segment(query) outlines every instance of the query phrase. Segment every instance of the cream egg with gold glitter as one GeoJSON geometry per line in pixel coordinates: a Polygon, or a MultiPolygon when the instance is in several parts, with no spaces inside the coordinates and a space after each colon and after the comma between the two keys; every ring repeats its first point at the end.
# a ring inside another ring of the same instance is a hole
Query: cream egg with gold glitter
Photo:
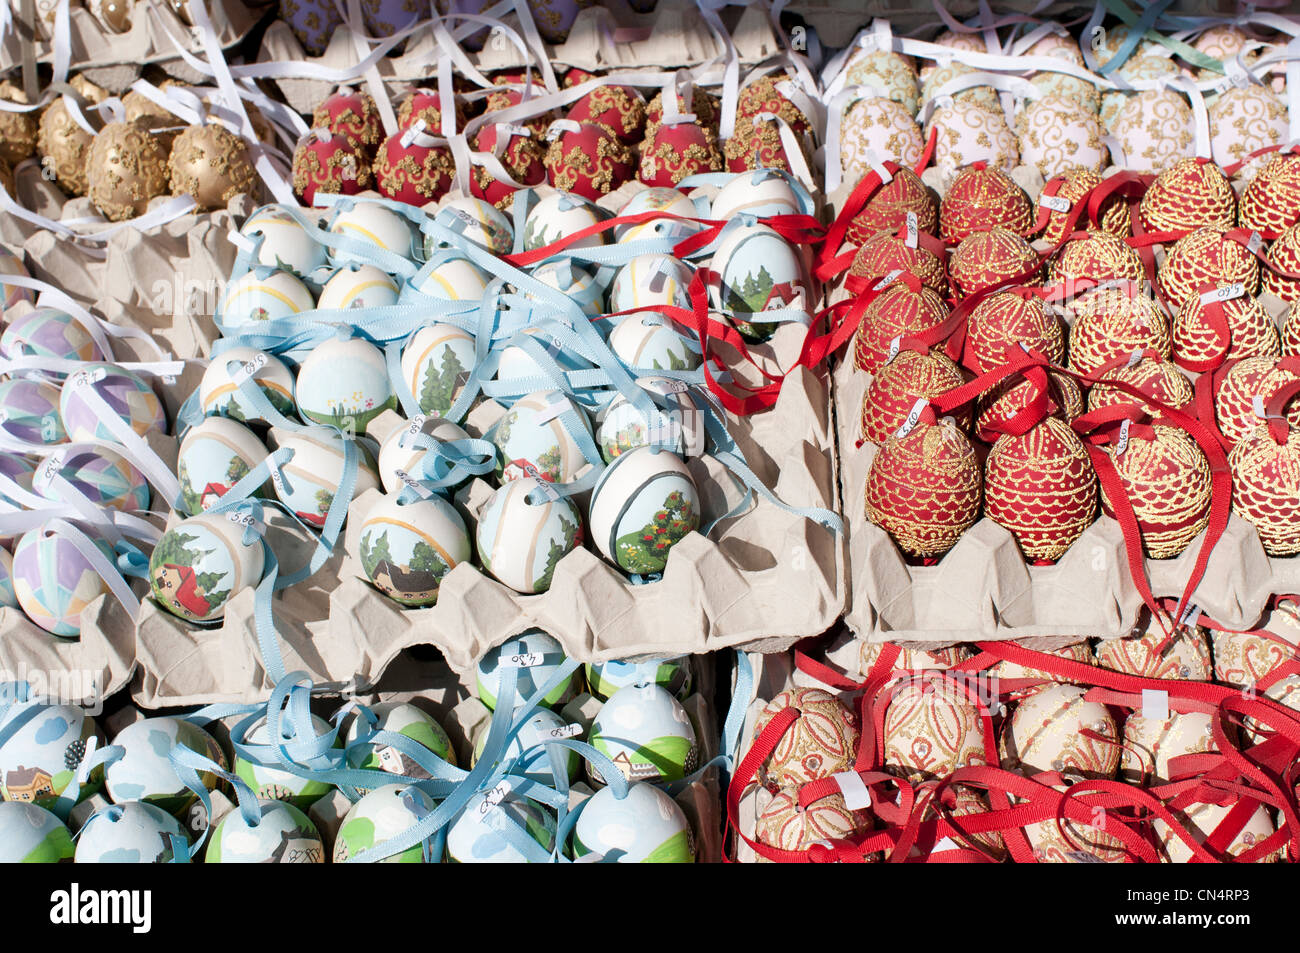
{"type": "Polygon", "coordinates": [[[1045,179],[1055,178],[1076,166],[1100,173],[1107,165],[1108,151],[1102,140],[1102,131],[1097,116],[1064,97],[1052,95],[1033,101],[1020,114],[1017,125],[1020,162],[1038,169],[1045,179]]]}
{"type": "Polygon", "coordinates": [[[917,164],[924,150],[924,138],[919,126],[906,110],[893,101],[878,96],[856,100],[846,111],[840,123],[840,160],[847,177],[859,177],[871,171],[873,154],[877,162],[888,159],[910,167],[917,164]]]}
{"type": "MultiPolygon", "coordinates": [[[[1288,110],[1282,99],[1265,86],[1231,88],[1219,95],[1209,110],[1209,122],[1212,157],[1219,166],[1228,166],[1240,161],[1261,148],[1286,142],[1289,138],[1288,110]]],[[[1262,165],[1268,161],[1269,156],[1262,156],[1245,166],[1239,174],[1247,179],[1262,165]]]]}
{"type": "Polygon", "coordinates": [[[938,108],[932,115],[927,132],[938,129],[934,158],[934,162],[946,187],[961,169],[978,161],[986,162],[988,166],[1009,172],[1017,165],[1019,154],[1016,136],[1008,126],[1000,106],[995,110],[979,104],[957,103],[951,106],[938,108]]]}
{"type": "Polygon", "coordinates": [[[1185,99],[1171,89],[1154,89],[1137,93],[1126,102],[1113,123],[1112,130],[1127,168],[1138,173],[1160,173],[1178,161],[1193,155],[1193,114],[1185,99]]]}

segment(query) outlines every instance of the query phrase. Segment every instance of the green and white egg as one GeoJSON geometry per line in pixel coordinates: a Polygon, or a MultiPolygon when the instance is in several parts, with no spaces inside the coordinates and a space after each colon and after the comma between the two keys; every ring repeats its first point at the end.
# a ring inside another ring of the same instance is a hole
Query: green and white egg
{"type": "Polygon", "coordinates": [[[590,426],[584,410],[559,391],[537,391],[517,400],[485,436],[498,448],[501,481],[505,482],[529,476],[555,483],[570,483],[588,463],[581,450],[561,419],[561,415],[571,411],[580,426],[590,434],[590,426]]]}
{"type": "MultiPolygon", "coordinates": [[[[44,807],[52,806],[74,781],[84,759],[91,739],[100,737],[93,719],[81,708],[69,705],[50,705],[35,701],[11,704],[0,718],[0,733],[20,724],[0,747],[0,791],[5,801],[29,802],[44,807]]],[[[69,802],[78,802],[98,790],[103,780],[103,767],[98,767],[91,771],[75,797],[69,796],[69,802]]]]}
{"type": "Polygon", "coordinates": [[[591,537],[601,555],[629,573],[663,573],[672,547],[688,534],[698,529],[700,522],[699,496],[693,479],[683,460],[672,452],[647,446],[630,450],[616,457],[602,474],[592,493],[589,522],[591,537]]]}
{"type": "MultiPolygon", "coordinates": [[[[107,766],[105,773],[105,788],[111,800],[118,804],[134,801],[144,801],[153,804],[174,815],[181,815],[198,797],[182,782],[170,760],[171,750],[179,747],[207,757],[224,770],[225,756],[215,738],[193,723],[177,718],[161,716],[142,719],[128,726],[117,734],[112,743],[122,749],[121,757],[107,766]]],[[[200,783],[209,791],[216,790],[221,784],[220,778],[210,770],[198,771],[200,783]]]]}
{"type": "MultiPolygon", "coordinates": [[[[487,707],[496,709],[503,668],[508,666],[519,667],[515,695],[511,703],[512,708],[517,707],[548,683],[567,659],[562,646],[554,637],[534,628],[511,639],[502,645],[489,651],[476,667],[476,684],[478,695],[487,707]]],[[[552,708],[561,706],[575,696],[581,689],[581,673],[576,669],[573,674],[551,689],[543,699],[543,704],[552,708]]]]}
{"type": "Polygon", "coordinates": [[[70,833],[56,815],[34,804],[11,801],[0,803],[0,863],[51,863],[72,862],[74,855],[74,846],[70,833]]]}
{"type": "MultiPolygon", "coordinates": [[[[581,733],[580,726],[568,725],[556,712],[546,708],[537,708],[511,739],[498,763],[507,764],[507,773],[513,776],[521,776],[548,786],[555,786],[558,780],[554,771],[550,752],[545,745],[547,741],[578,737],[581,733]]],[[[566,748],[556,748],[561,768],[570,782],[576,779],[580,763],[577,752],[566,748]]],[[[477,764],[482,756],[490,730],[490,724],[484,724],[475,739],[472,764],[477,764]]]]}
{"type": "Polygon", "coordinates": [[[404,503],[396,496],[388,496],[378,501],[367,511],[358,536],[358,558],[368,580],[387,597],[404,606],[435,605],[443,578],[460,563],[468,561],[472,555],[468,530],[456,508],[441,497],[431,496],[404,503]]]}
{"type": "Polygon", "coordinates": [[[243,589],[260,584],[265,566],[265,550],[259,536],[245,542],[246,526],[229,518],[235,514],[217,515],[202,513],[182,520],[166,531],[155,546],[149,560],[149,578],[152,594],[159,605],[176,616],[191,622],[211,622],[222,618],[231,597],[243,589]]]}
{"type": "MultiPolygon", "coordinates": [[[[657,684],[623,687],[614,692],[597,713],[589,733],[589,743],[609,758],[630,782],[649,781],[659,782],[679,780],[699,768],[700,752],[696,733],[689,716],[678,700],[657,684]]],[[[606,781],[594,766],[589,765],[588,771],[593,783],[602,784],[606,781]]]]}
{"type": "Polygon", "coordinates": [[[200,405],[205,415],[219,415],[250,423],[267,423],[252,408],[240,392],[239,379],[244,375],[252,373],[253,380],[275,409],[285,415],[292,415],[295,411],[293,375],[283,361],[267,352],[252,347],[238,346],[223,351],[213,357],[200,382],[199,397],[200,405]]]}
{"type": "Polygon", "coordinates": [[[628,789],[626,797],[619,799],[612,788],[603,788],[584,803],[572,837],[573,854],[576,859],[594,854],[601,856],[601,862],[630,863],[695,863],[695,849],[693,833],[685,814],[667,794],[652,785],[636,784],[628,789]]]}
{"type": "Polygon", "coordinates": [[[239,809],[232,810],[222,818],[211,834],[204,858],[205,863],[267,863],[312,864],[325,862],[325,852],[321,837],[314,823],[297,807],[279,800],[259,800],[260,818],[258,825],[250,826],[239,809]]]}
{"type": "Polygon", "coordinates": [[[441,724],[424,710],[410,703],[379,703],[370,709],[377,719],[372,728],[369,720],[359,713],[350,723],[346,739],[347,758],[349,765],[355,768],[384,770],[389,773],[419,779],[430,778],[429,772],[409,757],[392,746],[366,740],[372,732],[385,731],[402,735],[429,751],[443,761],[455,767],[456,760],[449,736],[441,724]]]}
{"type": "Polygon", "coordinates": [[[484,509],[477,526],[477,543],[481,564],[497,579],[516,591],[527,594],[543,592],[549,589],[555,569],[561,559],[582,543],[582,525],[579,511],[568,498],[545,492],[549,489],[542,481],[528,477],[510,481],[496,491],[484,509]]]}
{"type": "MultiPolygon", "coordinates": [[[[317,800],[331,790],[332,784],[291,771],[280,764],[272,751],[257,754],[259,761],[237,753],[234,761],[234,773],[249,786],[260,799],[286,801],[301,810],[306,810],[317,800]]],[[[251,746],[270,746],[269,723],[261,719],[247,734],[244,743],[251,746]]],[[[282,717],[279,722],[282,745],[311,740],[298,737],[290,718],[282,717]]],[[[311,715],[311,723],[316,736],[323,736],[331,730],[330,724],[320,717],[311,715]]],[[[337,735],[331,747],[336,749],[343,746],[337,735]]]]}
{"type": "Polygon", "coordinates": [[[499,802],[493,803],[494,795],[487,793],[475,795],[450,827],[447,836],[447,858],[455,863],[527,863],[531,858],[501,832],[505,825],[514,825],[524,835],[537,843],[547,854],[555,848],[557,826],[555,817],[550,810],[508,791],[499,802]]]}
{"type": "Polygon", "coordinates": [[[477,361],[475,339],[470,333],[450,324],[435,324],[418,330],[403,348],[401,358],[401,373],[407,387],[423,414],[446,415],[464,388],[477,361]]]}
{"type": "Polygon", "coordinates": [[[584,667],[589,689],[593,695],[602,700],[606,700],[618,690],[626,687],[653,684],[658,685],[680,700],[689,695],[692,682],[689,656],[678,656],[670,658],[648,660],[640,662],[612,660],[588,664],[584,667]]]}
{"type": "Polygon", "coordinates": [[[596,437],[602,456],[607,463],[630,450],[656,443],[680,455],[699,455],[704,451],[706,436],[703,415],[691,400],[684,384],[668,378],[642,377],[635,384],[650,395],[664,417],[651,424],[636,406],[621,393],[614,396],[599,412],[596,437]]]}
{"type": "MultiPolygon", "coordinates": [[[[416,825],[422,819],[434,810],[435,804],[428,795],[416,787],[392,784],[370,791],[350,808],[336,836],[332,858],[334,863],[342,863],[372,848],[379,847],[416,825]]],[[[425,863],[426,842],[421,842],[385,858],[380,862],[393,863],[425,863]]],[[[439,858],[429,858],[435,863],[439,858]]]]}
{"type": "MultiPolygon", "coordinates": [[[[245,426],[227,417],[208,417],[187,431],[181,442],[178,454],[177,474],[181,489],[181,500],[186,512],[193,516],[210,508],[265,459],[268,453],[266,446],[245,426]]],[[[261,494],[261,487],[254,491],[255,496],[261,494]]]]}
{"type": "Polygon", "coordinates": [[[629,368],[640,370],[677,371],[691,370],[701,365],[701,356],[684,336],[671,327],[667,318],[657,313],[647,312],[629,314],[620,320],[609,334],[609,345],[621,361],[629,368]]]}
{"type": "Polygon", "coordinates": [[[77,835],[75,859],[77,863],[169,863],[174,859],[173,837],[188,847],[189,837],[175,817],[156,805],[139,800],[102,807],[88,819],[77,835]]]}
{"type": "MultiPolygon", "coordinates": [[[[606,215],[595,203],[572,193],[556,192],[539,200],[528,213],[524,227],[524,249],[531,250],[546,246],[605,219],[606,215]]],[[[608,242],[606,231],[584,237],[570,245],[569,249],[600,247],[608,242]]]]}
{"type": "Polygon", "coordinates": [[[295,388],[297,407],[304,420],[362,434],[373,419],[386,410],[397,408],[397,400],[383,354],[375,345],[359,338],[334,338],[315,346],[299,367],[295,388]]]}
{"type": "Polygon", "coordinates": [[[799,255],[793,246],[774,230],[763,224],[738,227],[722,241],[712,259],[711,269],[721,276],[716,303],[720,309],[729,313],[739,331],[750,338],[765,339],[776,329],[772,322],[755,321],[753,316],[776,310],[793,309],[807,312],[810,306],[810,296],[799,255]]]}

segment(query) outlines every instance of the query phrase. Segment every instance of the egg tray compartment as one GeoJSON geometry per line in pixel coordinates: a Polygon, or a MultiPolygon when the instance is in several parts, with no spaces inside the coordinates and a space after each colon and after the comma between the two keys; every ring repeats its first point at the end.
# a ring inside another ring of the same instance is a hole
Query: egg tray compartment
{"type": "MultiPolygon", "coordinates": [[[[673,69],[704,64],[725,56],[725,47],[709,30],[695,4],[684,0],[660,0],[654,12],[638,15],[622,0],[607,0],[579,11],[565,43],[545,46],[548,59],[554,66],[571,66],[591,71],[658,68],[673,69]]],[[[301,63],[310,68],[351,69],[359,62],[353,35],[346,27],[336,30],[322,56],[308,56],[287,23],[276,21],[266,29],[258,59],[262,62],[301,63]]],[[[762,5],[734,11],[727,7],[720,12],[742,65],[756,65],[784,51],[762,5]]],[[[403,54],[384,57],[376,64],[382,79],[396,85],[430,81],[441,51],[428,30],[409,38],[403,54]]],[[[312,78],[276,78],[275,82],[289,103],[297,112],[310,113],[337,85],[312,78]]],[[[529,63],[511,42],[496,44],[488,41],[480,52],[464,51],[473,65],[481,71],[522,68],[529,63]]],[[[517,18],[513,13],[502,21],[517,28],[517,18]]]]}
{"type": "MultiPolygon", "coordinates": [[[[137,5],[130,29],[121,33],[110,32],[82,5],[69,5],[69,28],[72,70],[83,74],[93,83],[115,94],[125,91],[141,74],[143,67],[155,64],[183,83],[196,84],[210,79],[184,62],[169,36],[186,42],[186,52],[207,59],[195,28],[183,22],[164,4],[151,0],[137,5]]],[[[223,50],[233,47],[248,35],[265,11],[250,10],[241,0],[204,0],[217,41],[223,50]]],[[[0,74],[21,68],[24,47],[34,46],[37,62],[49,64],[53,62],[53,44],[50,38],[32,38],[26,29],[14,25],[0,39],[0,74]]],[[[52,23],[47,30],[52,35],[52,23]]]]}

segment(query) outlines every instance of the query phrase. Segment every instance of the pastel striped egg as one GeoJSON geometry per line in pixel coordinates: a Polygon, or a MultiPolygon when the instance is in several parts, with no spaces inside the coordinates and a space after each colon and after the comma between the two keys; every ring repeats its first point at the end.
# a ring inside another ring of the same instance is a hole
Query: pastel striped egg
{"type": "Polygon", "coordinates": [[[47,381],[25,378],[12,378],[0,383],[0,435],[37,447],[65,443],[67,436],[60,414],[60,389],[47,381]]]}
{"type": "Polygon", "coordinates": [[[103,361],[106,357],[84,326],[67,312],[52,308],[37,308],[11,320],[0,337],[0,356],[10,360],[28,357],[38,357],[74,361],[103,361]]]}
{"type": "Polygon", "coordinates": [[[167,422],[162,402],[146,381],[132,371],[110,364],[92,364],[72,375],[62,389],[60,399],[60,414],[69,438],[75,442],[96,441],[113,441],[117,439],[101,417],[98,409],[87,400],[86,393],[92,391],[114,413],[138,435],[143,436],[151,431],[166,433],[167,422]]]}
{"type": "MultiPolygon", "coordinates": [[[[107,446],[95,445],[79,445],[69,449],[58,464],[58,475],[93,503],[103,508],[126,512],[147,511],[150,498],[150,487],[145,477],[135,465],[115,450],[107,446]]],[[[38,493],[52,500],[63,499],[58,491],[47,483],[38,481],[38,493]]]]}
{"type": "MultiPolygon", "coordinates": [[[[338,208],[330,221],[329,229],[331,233],[362,242],[407,259],[412,257],[412,230],[410,221],[396,211],[380,203],[355,200],[350,206],[338,208]]],[[[333,257],[339,262],[365,261],[362,257],[351,251],[336,250],[333,257]]]]}
{"type": "Polygon", "coordinates": [[[620,269],[614,278],[609,290],[609,308],[611,312],[653,307],[657,305],[670,305],[682,308],[690,308],[689,286],[695,271],[690,266],[670,256],[661,254],[644,254],[634,258],[620,269]]]}
{"type": "MultiPolygon", "coordinates": [[[[483,200],[470,196],[461,196],[446,203],[434,217],[434,222],[451,230],[470,243],[495,255],[508,254],[512,249],[514,241],[514,231],[509,219],[493,205],[483,200]]],[[[449,246],[439,241],[432,233],[425,233],[425,256],[430,259],[437,248],[449,246]]]]}
{"type": "MultiPolygon", "coordinates": [[[[76,639],[80,633],[82,611],[99,597],[109,592],[108,586],[86,558],[67,537],[44,525],[24,534],[15,548],[12,568],[14,591],[20,607],[33,623],[61,638],[76,639]]],[[[113,561],[112,550],[102,541],[90,536],[93,544],[109,562],[113,561]]]]}

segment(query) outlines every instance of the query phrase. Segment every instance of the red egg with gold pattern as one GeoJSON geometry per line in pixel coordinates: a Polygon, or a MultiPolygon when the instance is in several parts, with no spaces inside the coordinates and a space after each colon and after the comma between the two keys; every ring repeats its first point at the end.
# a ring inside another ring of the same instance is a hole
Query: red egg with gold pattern
{"type": "Polygon", "coordinates": [[[555,188],[573,193],[594,201],[603,195],[615,190],[634,177],[634,155],[605,127],[595,123],[582,123],[576,130],[564,131],[550,144],[544,158],[548,181],[555,188]]]}

